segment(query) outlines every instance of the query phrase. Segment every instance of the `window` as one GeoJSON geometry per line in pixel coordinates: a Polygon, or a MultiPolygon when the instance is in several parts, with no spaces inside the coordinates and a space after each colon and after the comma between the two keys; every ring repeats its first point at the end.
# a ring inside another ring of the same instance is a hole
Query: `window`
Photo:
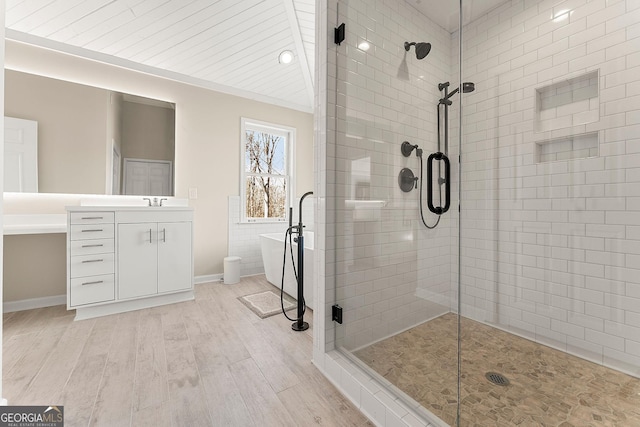
{"type": "Polygon", "coordinates": [[[242,118],[242,141],[241,190],[242,222],[256,222],[283,221],[287,219],[289,206],[293,193],[293,151],[295,135],[295,129],[242,118]]]}

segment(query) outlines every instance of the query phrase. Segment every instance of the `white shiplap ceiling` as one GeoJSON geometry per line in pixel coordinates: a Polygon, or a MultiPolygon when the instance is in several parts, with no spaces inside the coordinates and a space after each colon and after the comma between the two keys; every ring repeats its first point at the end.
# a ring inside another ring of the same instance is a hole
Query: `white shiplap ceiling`
{"type": "MultiPolygon", "coordinates": [[[[315,0],[6,0],[6,16],[7,38],[98,60],[249,98],[308,112],[313,111],[313,84],[315,37],[315,0]],[[284,50],[294,51],[295,59],[290,65],[279,64],[278,55],[284,50]]],[[[448,31],[457,30],[458,0],[405,0],[448,31]]],[[[476,18],[506,0],[466,0],[462,7],[465,21],[476,18]]]]}
{"type": "Polygon", "coordinates": [[[58,50],[140,70],[209,88],[303,111],[312,111],[315,34],[315,0],[6,0],[7,38],[58,50]],[[284,50],[294,51],[295,59],[291,64],[283,65],[278,62],[278,55],[284,50]]]}

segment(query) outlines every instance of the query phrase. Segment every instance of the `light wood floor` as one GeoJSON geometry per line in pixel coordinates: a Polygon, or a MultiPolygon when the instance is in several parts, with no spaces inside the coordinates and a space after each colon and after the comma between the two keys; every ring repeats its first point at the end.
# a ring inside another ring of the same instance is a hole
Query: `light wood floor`
{"type": "MultiPolygon", "coordinates": [[[[233,286],[216,283],[196,285],[196,301],[74,322],[72,313],[61,306],[5,314],[4,321],[3,365],[4,396],[11,405],[64,405],[66,426],[102,425],[107,426],[269,426],[373,426],[366,418],[326,380],[311,362],[312,342],[311,329],[305,332],[293,332],[289,322],[281,314],[262,320],[236,299],[271,287],[263,276],[252,276],[233,286]]],[[[311,323],[310,311],[306,320],[311,323]]]]}

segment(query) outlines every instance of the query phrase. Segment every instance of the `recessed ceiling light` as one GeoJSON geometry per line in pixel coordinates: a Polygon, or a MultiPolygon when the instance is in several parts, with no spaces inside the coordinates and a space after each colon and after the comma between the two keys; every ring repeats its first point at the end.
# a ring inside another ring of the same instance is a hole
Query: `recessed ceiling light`
{"type": "Polygon", "coordinates": [[[283,50],[279,55],[278,60],[279,58],[279,63],[284,64],[288,64],[292,62],[294,58],[293,52],[289,50],[283,50]]]}
{"type": "Polygon", "coordinates": [[[363,41],[359,43],[357,47],[361,50],[366,52],[367,51],[370,49],[370,45],[368,42],[364,41],[363,41]]]}

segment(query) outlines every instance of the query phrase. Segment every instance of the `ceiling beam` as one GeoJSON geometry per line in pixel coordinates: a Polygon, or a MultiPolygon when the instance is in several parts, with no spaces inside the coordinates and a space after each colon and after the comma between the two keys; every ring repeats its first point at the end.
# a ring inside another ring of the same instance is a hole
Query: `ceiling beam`
{"type": "Polygon", "coordinates": [[[313,80],[303,41],[299,23],[294,6],[294,0],[283,0],[289,21],[299,61],[308,96],[308,101],[309,105],[314,105],[314,93],[313,80]]]}

